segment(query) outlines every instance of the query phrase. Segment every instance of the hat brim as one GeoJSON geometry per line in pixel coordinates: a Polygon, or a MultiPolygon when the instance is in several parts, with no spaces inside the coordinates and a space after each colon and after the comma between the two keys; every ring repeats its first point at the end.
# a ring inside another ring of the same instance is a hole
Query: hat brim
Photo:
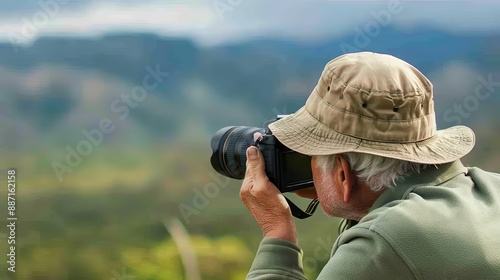
{"type": "Polygon", "coordinates": [[[470,128],[463,126],[456,126],[446,129],[438,130],[434,136],[423,141],[410,143],[396,143],[380,142],[362,139],[339,133],[326,126],[313,117],[304,106],[295,113],[270,124],[269,127],[277,139],[287,147],[297,152],[312,156],[338,154],[349,152],[353,152],[370,154],[424,164],[440,164],[454,161],[464,156],[470,152],[474,146],[475,142],[475,136],[473,132],[470,128]]]}

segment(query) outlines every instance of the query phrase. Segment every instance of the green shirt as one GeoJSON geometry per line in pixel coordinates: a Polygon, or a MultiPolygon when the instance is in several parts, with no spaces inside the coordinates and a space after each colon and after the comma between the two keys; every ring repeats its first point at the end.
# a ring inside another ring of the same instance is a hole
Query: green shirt
{"type": "MultiPolygon", "coordinates": [[[[318,279],[500,279],[500,175],[475,168],[465,168],[459,160],[452,163],[440,165],[438,169],[432,167],[425,169],[419,174],[415,173],[406,178],[395,187],[385,190],[374,204],[367,215],[360,220],[358,224],[343,232],[337,239],[333,247],[330,260],[322,270],[318,279]]],[[[302,267],[302,250],[286,240],[266,238],[261,243],[247,279],[305,279],[302,267]]]]}

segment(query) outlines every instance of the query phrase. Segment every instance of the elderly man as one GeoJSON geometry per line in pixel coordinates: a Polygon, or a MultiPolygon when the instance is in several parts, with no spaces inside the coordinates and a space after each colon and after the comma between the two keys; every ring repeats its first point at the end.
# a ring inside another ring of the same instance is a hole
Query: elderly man
{"type": "MultiPolygon", "coordinates": [[[[365,52],[344,55],[334,59],[327,64],[315,88],[304,106],[295,113],[270,125],[270,129],[278,140],[291,149],[312,156],[311,165],[315,187],[307,197],[318,197],[323,210],[328,215],[346,218],[355,222],[339,236],[333,247],[330,260],[322,270],[318,279],[500,279],[500,175],[473,168],[464,167],[459,159],[473,149],[475,140],[473,132],[468,127],[460,126],[436,130],[432,85],[427,78],[411,65],[393,56],[365,52]]],[[[266,177],[262,155],[255,146],[247,149],[247,171],[239,195],[265,234],[247,279],[305,279],[302,268],[302,252],[299,247],[294,221],[284,198],[266,177]]]]}

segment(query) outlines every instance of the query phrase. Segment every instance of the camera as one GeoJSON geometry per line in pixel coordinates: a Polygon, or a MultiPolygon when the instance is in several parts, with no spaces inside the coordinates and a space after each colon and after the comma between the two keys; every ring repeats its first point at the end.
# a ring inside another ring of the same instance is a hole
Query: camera
{"type": "Polygon", "coordinates": [[[213,168],[219,173],[230,178],[237,179],[243,179],[246,171],[246,150],[249,146],[253,145],[257,146],[263,155],[265,163],[265,171],[270,181],[283,193],[305,188],[312,187],[313,183],[311,165],[311,157],[291,150],[282,144],[272,133],[268,127],[269,124],[282,118],[285,115],[278,115],[277,118],[266,122],[263,128],[240,126],[235,126],[225,127],[219,130],[211,139],[211,147],[213,152],[210,160],[213,168]],[[260,139],[254,142],[254,133],[259,132],[263,135],[260,139]]]}

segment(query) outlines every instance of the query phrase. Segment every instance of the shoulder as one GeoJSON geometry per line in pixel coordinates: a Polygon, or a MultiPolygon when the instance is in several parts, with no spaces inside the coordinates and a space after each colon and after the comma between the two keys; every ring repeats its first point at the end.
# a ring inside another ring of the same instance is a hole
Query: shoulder
{"type": "Polygon", "coordinates": [[[355,244],[359,247],[366,247],[362,254],[366,256],[368,263],[371,259],[384,260],[388,263],[379,265],[384,265],[390,271],[403,268],[413,278],[422,278],[419,268],[425,266],[422,262],[432,261],[430,256],[434,253],[429,248],[438,247],[446,231],[443,220],[431,210],[432,206],[426,209],[428,201],[415,194],[410,194],[408,199],[404,199],[392,201],[372,211],[367,215],[355,226],[344,232],[338,239],[333,254],[344,251],[355,244]],[[398,264],[397,268],[394,264],[398,264]]]}
{"type": "MultiPolygon", "coordinates": [[[[421,231],[426,229],[425,219],[415,219],[414,215],[415,209],[419,207],[414,202],[405,200],[401,200],[391,202],[371,212],[366,216],[355,226],[346,231],[340,235],[334,247],[334,254],[342,251],[342,247],[346,247],[355,245],[366,248],[364,255],[368,258],[376,258],[380,260],[385,260],[393,264],[398,263],[399,267],[403,267],[409,274],[418,278],[419,273],[416,265],[413,260],[416,255],[407,247],[420,247],[422,241],[422,237],[429,236],[429,234],[421,231]]],[[[394,265],[388,265],[389,270],[395,270],[394,265]]]]}
{"type": "Polygon", "coordinates": [[[405,256],[400,254],[394,246],[392,241],[382,234],[370,227],[371,222],[365,222],[357,225],[349,229],[340,235],[335,244],[332,252],[332,256],[320,275],[319,279],[387,279],[391,278],[406,279],[420,278],[417,271],[408,261],[405,256]]]}
{"type": "Polygon", "coordinates": [[[370,212],[358,224],[341,234],[334,245],[332,259],[352,270],[357,270],[338,259],[344,257],[358,266],[365,265],[366,274],[388,272],[395,270],[409,276],[405,278],[433,278],[450,279],[476,275],[482,275],[486,278],[499,272],[500,266],[490,265],[500,260],[497,253],[500,248],[500,242],[497,233],[500,228],[500,187],[500,175],[475,168],[469,168],[468,173],[454,178],[437,186],[419,186],[402,199],[392,201],[370,212]],[[494,261],[484,262],[485,258],[494,259],[494,261]],[[488,240],[488,246],[484,245],[484,240],[488,240]]]}
{"type": "Polygon", "coordinates": [[[500,183],[500,174],[492,172],[486,171],[477,167],[471,167],[467,168],[467,176],[471,178],[476,184],[487,185],[493,185],[497,188],[499,181],[500,183]]]}

